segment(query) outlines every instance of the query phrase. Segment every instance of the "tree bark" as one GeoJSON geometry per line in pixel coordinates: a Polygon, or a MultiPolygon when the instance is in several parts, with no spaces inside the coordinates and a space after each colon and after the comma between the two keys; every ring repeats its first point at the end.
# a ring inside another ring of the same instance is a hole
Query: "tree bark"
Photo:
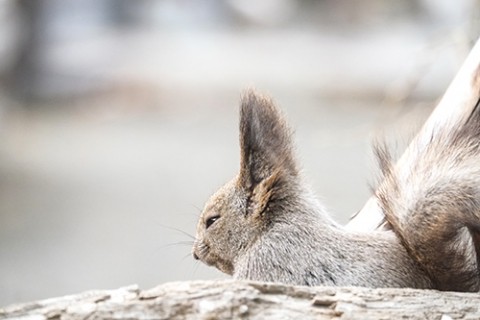
{"type": "Polygon", "coordinates": [[[149,290],[141,290],[134,286],[111,290],[96,291],[10,306],[0,309],[0,319],[228,319],[396,319],[400,318],[417,319],[480,319],[480,295],[469,293],[443,292],[428,290],[400,289],[381,289],[337,287],[304,287],[267,283],[221,280],[211,281],[177,282],[164,284],[149,290]]]}

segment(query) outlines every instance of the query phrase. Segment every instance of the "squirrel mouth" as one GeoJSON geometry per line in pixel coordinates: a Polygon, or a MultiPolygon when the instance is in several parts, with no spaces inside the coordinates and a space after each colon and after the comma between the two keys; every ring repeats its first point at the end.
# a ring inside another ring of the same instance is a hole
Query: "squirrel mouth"
{"type": "Polygon", "coordinates": [[[209,265],[205,258],[207,257],[210,249],[208,245],[204,244],[205,243],[195,241],[194,246],[192,251],[192,255],[195,260],[199,260],[209,265]]]}
{"type": "Polygon", "coordinates": [[[201,243],[197,243],[194,247],[192,254],[195,260],[199,260],[209,266],[213,266],[223,272],[227,274],[232,275],[234,270],[233,265],[231,262],[224,259],[216,254],[210,250],[210,248],[207,244],[201,243]]]}

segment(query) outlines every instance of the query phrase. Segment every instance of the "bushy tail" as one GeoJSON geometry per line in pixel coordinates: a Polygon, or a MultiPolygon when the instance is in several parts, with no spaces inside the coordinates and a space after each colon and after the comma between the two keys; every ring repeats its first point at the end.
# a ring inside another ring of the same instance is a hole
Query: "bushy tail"
{"type": "Polygon", "coordinates": [[[426,146],[418,146],[415,151],[415,159],[408,168],[408,172],[394,166],[390,154],[384,146],[377,146],[375,150],[384,176],[383,182],[378,189],[376,195],[389,223],[412,257],[419,262],[440,290],[469,291],[479,291],[480,287],[479,265],[480,237],[480,108],[477,104],[474,111],[465,123],[449,131],[439,129],[431,135],[431,139],[426,146]]]}

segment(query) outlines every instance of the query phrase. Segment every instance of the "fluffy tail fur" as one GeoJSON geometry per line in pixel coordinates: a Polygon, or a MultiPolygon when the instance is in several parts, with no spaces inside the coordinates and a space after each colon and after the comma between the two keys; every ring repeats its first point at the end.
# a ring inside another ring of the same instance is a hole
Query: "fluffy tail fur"
{"type": "Polygon", "coordinates": [[[465,123],[448,132],[440,129],[432,134],[430,141],[425,148],[418,147],[416,160],[409,172],[399,172],[394,166],[390,155],[385,146],[376,146],[376,154],[385,178],[375,194],[393,230],[401,240],[412,258],[419,262],[435,283],[437,288],[443,290],[468,291],[479,291],[480,287],[479,265],[480,239],[480,108],[477,104],[469,119],[465,123]]]}

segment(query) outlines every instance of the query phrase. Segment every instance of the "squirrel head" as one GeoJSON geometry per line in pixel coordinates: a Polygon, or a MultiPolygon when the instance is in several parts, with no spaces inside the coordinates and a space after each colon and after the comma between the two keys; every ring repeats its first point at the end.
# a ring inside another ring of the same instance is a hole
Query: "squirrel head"
{"type": "Polygon", "coordinates": [[[282,115],[270,99],[251,90],[247,90],[242,97],[240,108],[240,138],[241,158],[239,174],[215,193],[206,204],[200,217],[197,227],[196,238],[193,249],[193,257],[207,264],[211,265],[228,274],[233,274],[235,270],[235,263],[266,231],[272,223],[282,218],[281,214],[287,211],[288,206],[293,204],[295,191],[299,175],[292,148],[291,133],[282,115]]]}

